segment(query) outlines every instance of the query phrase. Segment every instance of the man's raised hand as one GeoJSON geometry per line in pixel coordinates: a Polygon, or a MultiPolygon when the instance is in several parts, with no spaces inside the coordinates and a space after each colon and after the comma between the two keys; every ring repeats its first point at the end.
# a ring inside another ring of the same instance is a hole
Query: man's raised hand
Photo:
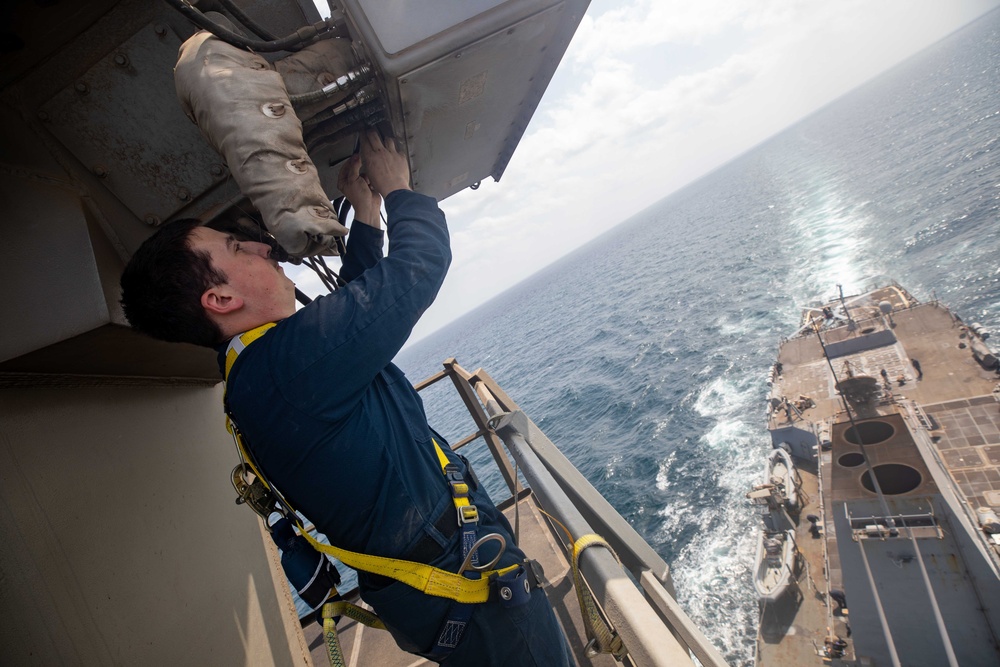
{"type": "Polygon", "coordinates": [[[390,138],[384,142],[375,129],[370,129],[361,135],[361,158],[364,168],[365,175],[373,190],[384,197],[395,190],[411,190],[409,183],[410,177],[409,167],[407,157],[397,151],[395,141],[390,138]]]}
{"type": "Polygon", "coordinates": [[[355,211],[355,220],[381,229],[380,220],[381,198],[379,194],[372,189],[366,179],[360,175],[361,165],[361,159],[359,155],[353,155],[341,168],[338,177],[337,187],[349,200],[355,211]]]}

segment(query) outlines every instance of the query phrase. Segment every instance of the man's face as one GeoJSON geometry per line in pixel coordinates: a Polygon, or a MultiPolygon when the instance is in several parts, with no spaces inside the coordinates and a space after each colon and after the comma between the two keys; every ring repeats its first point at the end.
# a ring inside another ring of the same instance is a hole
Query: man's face
{"type": "Polygon", "coordinates": [[[227,286],[242,299],[249,311],[264,318],[261,323],[279,320],[295,313],[295,286],[275,260],[269,258],[271,248],[267,244],[237,240],[234,236],[205,227],[197,227],[189,234],[188,243],[191,250],[208,253],[213,267],[227,276],[227,286]]]}

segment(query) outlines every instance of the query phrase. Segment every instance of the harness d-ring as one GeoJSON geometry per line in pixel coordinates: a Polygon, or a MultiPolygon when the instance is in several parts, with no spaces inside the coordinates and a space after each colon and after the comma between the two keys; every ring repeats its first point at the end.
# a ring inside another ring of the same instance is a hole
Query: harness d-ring
{"type": "Polygon", "coordinates": [[[496,533],[490,533],[477,540],[467,554],[457,574],[463,574],[468,570],[479,572],[490,570],[497,564],[504,553],[506,548],[506,541],[504,537],[496,533]],[[488,563],[484,565],[473,565],[471,561],[474,555],[479,548],[488,541],[496,541],[500,542],[500,548],[496,556],[488,563]]]}

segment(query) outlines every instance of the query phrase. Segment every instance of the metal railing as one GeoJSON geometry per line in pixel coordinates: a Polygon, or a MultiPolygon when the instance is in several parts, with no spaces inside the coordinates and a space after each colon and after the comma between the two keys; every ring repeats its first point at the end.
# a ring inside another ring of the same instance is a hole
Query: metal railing
{"type": "Polygon", "coordinates": [[[602,614],[619,635],[636,666],[690,664],[692,653],[703,666],[722,667],[727,664],[723,657],[679,606],[674,598],[669,568],[663,560],[520,409],[482,368],[470,374],[451,357],[443,363],[445,369],[416,385],[418,392],[446,378],[451,380],[477,428],[475,432],[459,440],[452,448],[457,449],[483,437],[513,498],[518,489],[513,459],[540,507],[569,529],[575,539],[590,533],[599,534],[615,551],[593,547],[583,552],[579,564],[584,580],[593,593],[602,614]]]}

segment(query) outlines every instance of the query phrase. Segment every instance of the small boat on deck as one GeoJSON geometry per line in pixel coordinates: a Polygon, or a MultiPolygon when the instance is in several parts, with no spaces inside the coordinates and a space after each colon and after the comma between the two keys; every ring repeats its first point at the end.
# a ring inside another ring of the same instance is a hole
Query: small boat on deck
{"type": "Polygon", "coordinates": [[[776,529],[773,517],[769,514],[765,514],[756,553],[754,576],[754,584],[759,600],[766,603],[777,601],[784,593],[792,577],[796,549],[793,529],[782,530],[776,529]]]}
{"type": "Polygon", "coordinates": [[[778,514],[782,511],[798,512],[799,502],[797,474],[790,456],[785,448],[778,446],[769,453],[765,466],[763,483],[754,486],[747,496],[754,504],[766,506],[768,511],[778,514]]]}
{"type": "Polygon", "coordinates": [[[765,481],[777,489],[779,497],[783,498],[785,508],[791,511],[798,509],[798,497],[795,476],[795,468],[790,456],[786,450],[780,446],[773,449],[769,454],[765,471],[765,481]]]}

